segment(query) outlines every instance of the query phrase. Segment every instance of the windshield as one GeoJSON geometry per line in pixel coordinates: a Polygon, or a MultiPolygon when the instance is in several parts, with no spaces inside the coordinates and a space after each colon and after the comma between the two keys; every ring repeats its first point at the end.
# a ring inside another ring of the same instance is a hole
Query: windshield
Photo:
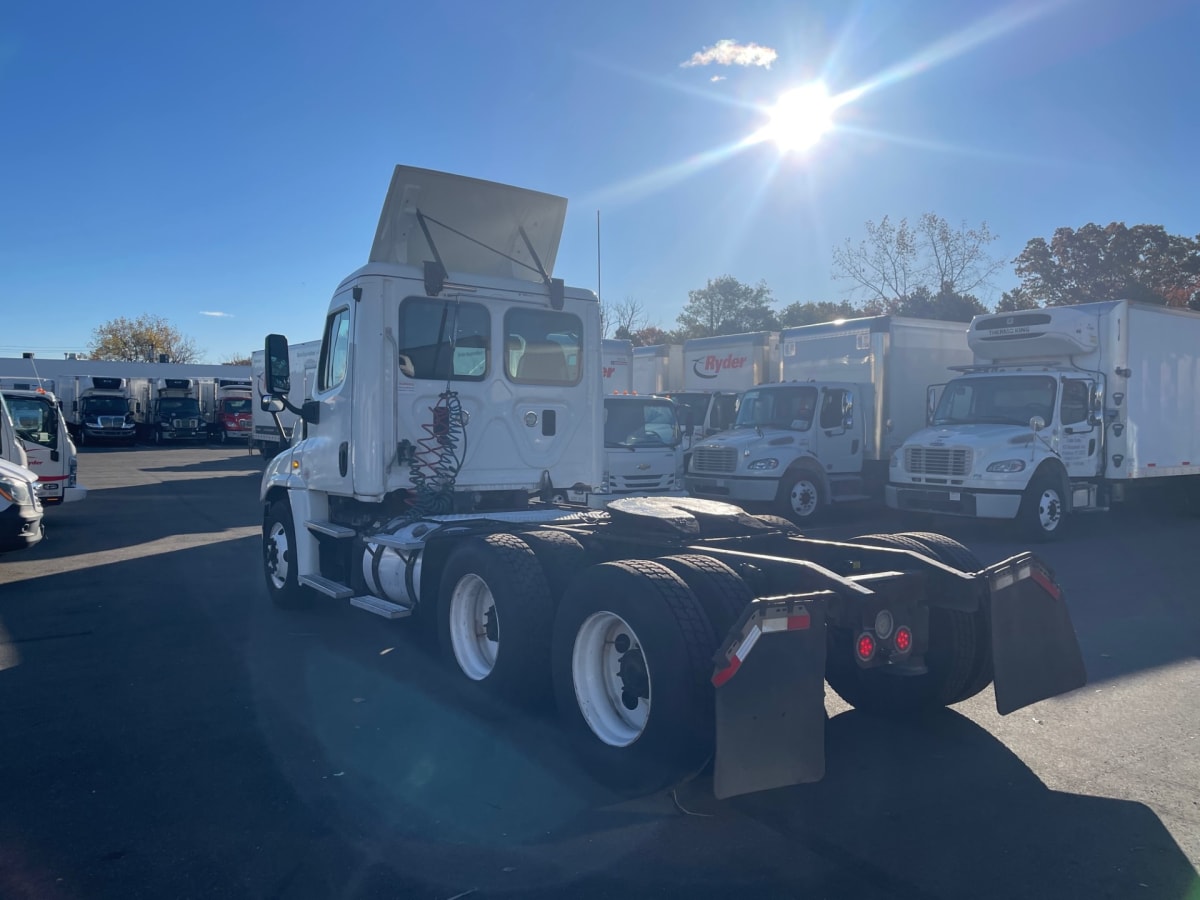
{"type": "Polygon", "coordinates": [[[57,413],[55,405],[43,397],[25,397],[8,395],[6,399],[17,433],[25,440],[53,449],[57,447],[57,413]]]}
{"type": "Polygon", "coordinates": [[[236,398],[222,400],[222,412],[229,415],[244,414],[249,414],[252,410],[250,398],[236,398]]]}
{"type": "Polygon", "coordinates": [[[83,398],[81,402],[83,415],[125,415],[129,410],[129,400],[123,397],[95,396],[83,398]]]}
{"type": "Polygon", "coordinates": [[[742,397],[734,428],[767,427],[807,431],[811,426],[816,405],[817,388],[808,386],[750,390],[742,397]]]}
{"type": "Polygon", "coordinates": [[[681,441],[675,406],[669,399],[644,399],[610,398],[605,400],[605,418],[604,435],[606,447],[661,446],[675,446],[681,441]]]}
{"type": "Polygon", "coordinates": [[[159,401],[159,412],[163,415],[199,415],[199,406],[197,401],[193,398],[164,398],[159,401]]]}
{"type": "Polygon", "coordinates": [[[1048,425],[1054,418],[1057,383],[1054,377],[1042,375],[1011,375],[962,378],[950,382],[944,390],[934,415],[932,425],[990,423],[1026,426],[1034,416],[1040,416],[1048,425]]]}

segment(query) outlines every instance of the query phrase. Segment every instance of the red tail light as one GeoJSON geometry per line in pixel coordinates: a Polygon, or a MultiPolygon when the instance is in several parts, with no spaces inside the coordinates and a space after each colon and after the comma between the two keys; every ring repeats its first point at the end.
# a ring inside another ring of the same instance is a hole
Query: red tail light
{"type": "Polygon", "coordinates": [[[913,641],[913,636],[910,628],[906,626],[902,626],[896,630],[893,642],[897,653],[904,654],[908,653],[912,649],[913,641]]]}
{"type": "Polygon", "coordinates": [[[874,637],[870,633],[864,632],[858,636],[856,643],[856,653],[859,659],[864,662],[870,661],[875,655],[877,648],[877,643],[874,637]]]}

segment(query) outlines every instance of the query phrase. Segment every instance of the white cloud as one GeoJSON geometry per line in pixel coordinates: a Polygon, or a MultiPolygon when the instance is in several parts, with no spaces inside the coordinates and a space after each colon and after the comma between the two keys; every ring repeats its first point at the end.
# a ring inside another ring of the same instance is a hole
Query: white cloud
{"type": "Polygon", "coordinates": [[[233,317],[233,314],[220,311],[201,311],[200,315],[211,317],[224,318],[229,317],[233,317]]]}
{"type": "Polygon", "coordinates": [[[740,44],[730,39],[721,39],[712,46],[696,52],[687,60],[680,64],[683,67],[704,66],[714,64],[726,66],[737,65],[745,67],[754,66],[769,68],[778,56],[777,51],[771,48],[758,45],[754,43],[740,44]]]}
{"type": "Polygon", "coordinates": [[[726,76],[720,75],[713,75],[710,80],[711,82],[715,83],[726,80],[726,76]]]}

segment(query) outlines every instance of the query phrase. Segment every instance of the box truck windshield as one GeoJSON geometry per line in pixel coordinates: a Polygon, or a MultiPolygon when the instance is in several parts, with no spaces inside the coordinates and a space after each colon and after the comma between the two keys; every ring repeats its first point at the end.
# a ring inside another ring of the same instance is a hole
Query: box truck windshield
{"type": "Polygon", "coordinates": [[[945,389],[939,402],[932,421],[932,425],[991,424],[1028,425],[1033,417],[1039,417],[1046,423],[1053,422],[1055,406],[1057,379],[1047,375],[1000,375],[996,376],[975,376],[951,381],[945,389]]]}
{"type": "Polygon", "coordinates": [[[817,388],[804,386],[792,388],[774,388],[766,390],[749,390],[743,396],[734,428],[767,427],[807,431],[811,427],[817,399],[817,388]]]}
{"type": "Polygon", "coordinates": [[[640,400],[623,397],[618,401],[606,398],[605,407],[604,440],[606,448],[649,446],[677,446],[681,437],[674,406],[670,401],[648,398],[640,400]]]}

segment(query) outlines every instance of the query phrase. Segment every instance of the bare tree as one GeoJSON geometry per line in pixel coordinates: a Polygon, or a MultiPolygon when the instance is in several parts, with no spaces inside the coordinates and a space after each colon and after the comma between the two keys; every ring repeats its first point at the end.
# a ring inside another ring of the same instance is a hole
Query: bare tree
{"type": "Polygon", "coordinates": [[[985,222],[973,229],[964,223],[956,228],[935,213],[924,213],[914,226],[902,218],[897,226],[886,216],[878,223],[867,221],[865,239],[856,244],[850,239],[833,251],[834,278],[854,282],[848,290],[869,302],[875,301],[887,308],[921,290],[935,296],[941,294],[969,295],[990,284],[992,277],[1003,268],[1003,260],[989,255],[987,247],[997,239],[985,222]]]}
{"type": "Polygon", "coordinates": [[[622,340],[629,340],[631,335],[646,325],[646,311],[643,304],[633,296],[628,296],[622,301],[612,305],[611,309],[606,311],[604,335],[608,335],[608,326],[613,326],[613,332],[615,337],[622,340]]]}

